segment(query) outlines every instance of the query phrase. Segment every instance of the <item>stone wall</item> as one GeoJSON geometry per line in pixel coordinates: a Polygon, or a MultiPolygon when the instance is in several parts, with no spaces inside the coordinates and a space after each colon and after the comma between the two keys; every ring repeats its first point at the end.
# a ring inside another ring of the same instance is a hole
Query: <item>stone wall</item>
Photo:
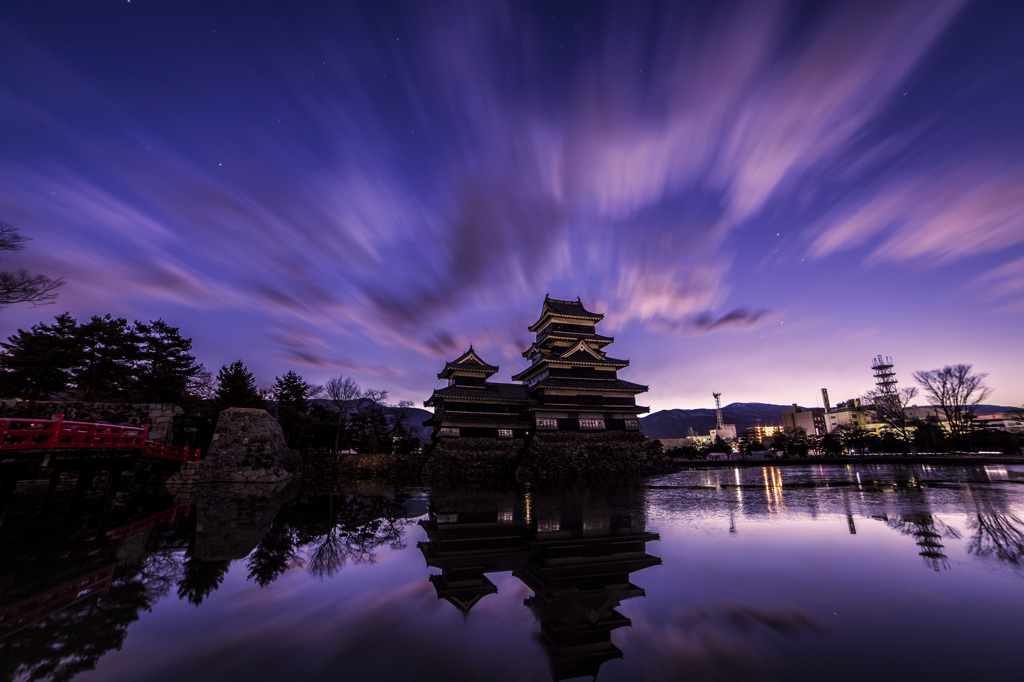
{"type": "Polygon", "coordinates": [[[0,417],[48,418],[55,414],[63,414],[65,420],[128,426],[150,425],[148,439],[159,442],[171,443],[173,418],[184,413],[179,406],[167,403],[145,403],[141,404],[119,403],[97,403],[74,401],[31,401],[14,399],[0,402],[0,417]]]}
{"type": "Polygon", "coordinates": [[[458,438],[440,437],[437,441],[423,467],[424,478],[429,482],[460,483],[490,483],[515,480],[516,470],[525,441],[516,439],[458,438]]]}
{"type": "MultiPolygon", "coordinates": [[[[229,408],[220,413],[210,447],[197,468],[199,473],[199,482],[273,483],[291,478],[300,474],[302,469],[302,461],[299,454],[287,448],[280,425],[266,410],[249,408],[229,408]]],[[[183,466],[182,475],[187,475],[183,466]]]]}
{"type": "Polygon", "coordinates": [[[665,456],[659,443],[636,432],[605,431],[601,432],[537,432],[523,453],[515,477],[521,482],[544,483],[583,483],[614,479],[628,479],[670,471],[672,467],[671,460],[665,456]]]}

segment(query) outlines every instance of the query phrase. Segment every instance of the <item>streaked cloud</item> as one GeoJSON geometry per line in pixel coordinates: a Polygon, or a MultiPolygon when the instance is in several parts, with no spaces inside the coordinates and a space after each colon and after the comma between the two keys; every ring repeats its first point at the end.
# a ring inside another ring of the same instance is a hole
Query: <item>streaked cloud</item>
{"type": "MultiPolygon", "coordinates": [[[[0,216],[36,236],[43,271],[66,274],[81,304],[134,306],[144,318],[162,315],[160,307],[245,312],[245,336],[266,345],[258,353],[310,369],[386,376],[385,366],[449,357],[473,343],[496,361],[519,363],[523,327],[543,296],[576,297],[604,313],[610,333],[637,323],[653,335],[700,335],[757,329],[777,308],[741,265],[746,251],[769,251],[764,235],[784,231],[805,257],[833,264],[854,279],[868,257],[942,265],[1024,243],[1024,171],[1020,139],[1003,145],[958,125],[955,148],[941,144],[954,125],[943,111],[907,114],[907,88],[922,79],[971,4],[964,0],[805,5],[776,0],[738,3],[589,4],[541,12],[520,3],[435,3],[390,14],[384,7],[326,4],[316,10],[289,10],[287,27],[273,5],[252,12],[229,34],[208,35],[194,26],[161,28],[189,34],[194,52],[141,55],[157,78],[123,81],[66,47],[0,26],[25,69],[0,80],[0,122],[14,141],[0,161],[0,216]],[[65,83],[77,106],[52,94],[65,83]]],[[[993,287],[1015,290],[1011,260],[993,287]]]]}

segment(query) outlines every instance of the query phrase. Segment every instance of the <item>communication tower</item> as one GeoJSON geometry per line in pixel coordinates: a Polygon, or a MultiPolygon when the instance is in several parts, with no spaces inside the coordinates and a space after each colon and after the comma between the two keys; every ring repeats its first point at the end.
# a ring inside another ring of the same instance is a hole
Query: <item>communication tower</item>
{"type": "Polygon", "coordinates": [[[824,405],[824,409],[826,414],[830,413],[831,408],[828,393],[827,388],[822,388],[821,391],[824,405]]]}
{"type": "Polygon", "coordinates": [[[716,427],[719,431],[724,429],[722,410],[721,409],[720,401],[721,393],[713,393],[714,398],[716,407],[716,427]]]}
{"type": "Polygon", "coordinates": [[[879,355],[874,358],[872,367],[878,388],[883,395],[895,395],[897,380],[893,369],[893,363],[891,357],[879,355]]]}

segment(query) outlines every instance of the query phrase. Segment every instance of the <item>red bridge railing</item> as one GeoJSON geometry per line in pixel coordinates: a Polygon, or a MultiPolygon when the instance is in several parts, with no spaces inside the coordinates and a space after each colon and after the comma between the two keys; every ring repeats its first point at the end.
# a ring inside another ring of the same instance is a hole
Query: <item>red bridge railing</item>
{"type": "Polygon", "coordinates": [[[0,640],[78,602],[98,594],[106,594],[109,590],[113,579],[115,564],[110,564],[33,596],[8,606],[0,607],[0,640]]]}
{"type": "Polygon", "coordinates": [[[147,440],[149,425],[136,427],[94,423],[64,421],[62,414],[55,414],[49,419],[0,418],[0,451],[15,450],[79,448],[126,449],[141,449],[143,455],[189,462],[199,460],[201,451],[178,447],[147,440]]]}

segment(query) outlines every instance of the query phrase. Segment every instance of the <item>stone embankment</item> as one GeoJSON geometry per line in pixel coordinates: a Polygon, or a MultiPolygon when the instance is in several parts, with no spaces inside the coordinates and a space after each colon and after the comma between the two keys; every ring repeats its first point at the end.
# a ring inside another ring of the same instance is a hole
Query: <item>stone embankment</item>
{"type": "Polygon", "coordinates": [[[659,443],[635,432],[544,432],[535,434],[529,441],[461,438],[439,438],[424,467],[424,477],[431,482],[457,483],[464,482],[503,482],[567,484],[625,479],[670,471],[673,463],[664,454],[659,443]]]}
{"type": "Polygon", "coordinates": [[[423,476],[430,482],[456,483],[469,482],[514,481],[523,446],[522,440],[500,440],[480,438],[453,438],[441,437],[437,441],[423,468],[423,476]]]}
{"type": "Polygon", "coordinates": [[[175,417],[183,414],[182,408],[169,403],[99,403],[75,401],[34,401],[15,399],[0,402],[0,417],[48,418],[54,414],[63,414],[66,421],[73,421],[131,426],[150,425],[148,440],[171,444],[173,422],[175,417]]]}
{"type": "Polygon", "coordinates": [[[172,490],[197,483],[211,483],[215,482],[275,484],[298,476],[302,470],[302,457],[287,447],[280,425],[269,413],[262,409],[244,408],[230,408],[220,413],[210,447],[201,461],[183,464],[179,472],[170,478],[168,485],[172,490]]]}
{"type": "Polygon", "coordinates": [[[535,434],[524,451],[515,475],[519,482],[556,482],[561,483],[632,478],[671,471],[672,460],[665,456],[659,443],[636,432],[544,432],[535,434]]]}

